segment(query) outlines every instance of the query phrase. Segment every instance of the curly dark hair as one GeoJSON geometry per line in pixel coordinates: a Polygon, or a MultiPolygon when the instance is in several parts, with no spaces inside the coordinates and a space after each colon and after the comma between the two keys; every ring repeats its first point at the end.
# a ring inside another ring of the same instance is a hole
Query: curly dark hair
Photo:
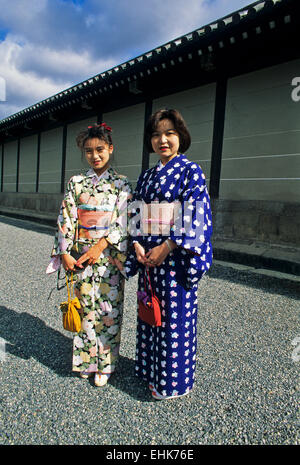
{"type": "Polygon", "coordinates": [[[84,146],[86,142],[88,139],[97,138],[106,142],[109,146],[113,144],[111,135],[112,131],[112,129],[105,123],[97,124],[95,123],[94,125],[88,126],[88,128],[80,132],[76,138],[76,142],[78,147],[83,151],[84,146]]]}
{"type": "Polygon", "coordinates": [[[185,122],[182,116],[177,109],[162,109],[152,114],[147,123],[145,129],[144,142],[145,146],[149,153],[153,152],[152,144],[151,141],[152,135],[155,131],[159,122],[164,119],[168,119],[172,121],[177,132],[178,132],[180,145],[179,146],[179,152],[184,153],[187,151],[190,146],[191,142],[191,137],[189,131],[185,122]]]}

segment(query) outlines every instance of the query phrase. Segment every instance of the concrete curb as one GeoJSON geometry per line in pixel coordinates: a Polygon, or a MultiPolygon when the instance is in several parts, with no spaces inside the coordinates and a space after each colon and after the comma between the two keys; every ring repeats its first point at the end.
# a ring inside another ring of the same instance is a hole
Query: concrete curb
{"type": "Polygon", "coordinates": [[[222,261],[242,264],[256,268],[262,268],[300,276],[300,249],[272,244],[253,243],[230,242],[226,240],[218,240],[213,242],[214,258],[222,261]]]}

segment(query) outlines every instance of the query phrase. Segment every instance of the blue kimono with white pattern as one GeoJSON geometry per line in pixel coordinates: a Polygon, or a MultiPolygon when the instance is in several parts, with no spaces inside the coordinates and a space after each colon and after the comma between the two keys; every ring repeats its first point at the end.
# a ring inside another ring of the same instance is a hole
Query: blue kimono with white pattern
{"type": "MultiPolygon", "coordinates": [[[[139,200],[149,204],[153,202],[180,202],[181,216],[171,228],[168,235],[143,235],[140,231],[134,232],[133,241],[138,241],[147,251],[163,242],[168,238],[176,242],[177,248],[169,254],[161,266],[149,268],[152,286],[161,303],[162,311],[162,327],[152,327],[137,317],[136,374],[154,386],[158,393],[165,396],[181,395],[189,392],[194,385],[197,340],[197,293],[198,281],[210,267],[212,260],[212,248],[210,240],[212,232],[212,221],[209,196],[205,181],[205,177],[199,165],[189,160],[183,155],[177,155],[163,167],[160,163],[140,175],[134,195],[134,200],[139,200]]],[[[144,291],[144,266],[137,262],[134,250],[128,256],[125,266],[125,270],[128,277],[132,276],[139,272],[139,291],[144,291]]],[[[139,215],[135,225],[132,217],[133,226],[139,226],[139,215]]]]}

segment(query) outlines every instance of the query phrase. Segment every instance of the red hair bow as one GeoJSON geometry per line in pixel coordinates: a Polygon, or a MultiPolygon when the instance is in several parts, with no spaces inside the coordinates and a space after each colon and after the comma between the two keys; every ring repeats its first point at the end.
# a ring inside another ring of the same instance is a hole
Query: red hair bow
{"type": "Polygon", "coordinates": [[[103,127],[106,131],[111,132],[112,130],[113,129],[104,122],[100,124],[96,124],[92,126],[88,126],[88,129],[92,129],[94,127],[103,127]]]}

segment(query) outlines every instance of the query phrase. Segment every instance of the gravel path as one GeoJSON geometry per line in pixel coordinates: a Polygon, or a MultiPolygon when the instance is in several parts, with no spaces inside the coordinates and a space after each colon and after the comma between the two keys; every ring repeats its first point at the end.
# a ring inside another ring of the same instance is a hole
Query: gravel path
{"type": "Polygon", "coordinates": [[[63,330],[58,305],[65,297],[65,291],[53,292],[51,298],[47,300],[50,291],[56,284],[56,276],[45,276],[53,234],[49,229],[24,221],[0,217],[1,250],[0,315],[0,444],[65,444],[144,445],[253,444],[299,444],[299,419],[297,411],[299,399],[298,363],[293,360],[293,340],[299,335],[299,292],[295,283],[215,264],[199,285],[198,349],[195,387],[191,395],[175,400],[158,402],[152,399],[146,384],[134,376],[136,279],[131,279],[126,285],[126,293],[120,362],[118,372],[104,388],[95,388],[90,380],[83,380],[70,371],[72,335],[63,330]]]}

